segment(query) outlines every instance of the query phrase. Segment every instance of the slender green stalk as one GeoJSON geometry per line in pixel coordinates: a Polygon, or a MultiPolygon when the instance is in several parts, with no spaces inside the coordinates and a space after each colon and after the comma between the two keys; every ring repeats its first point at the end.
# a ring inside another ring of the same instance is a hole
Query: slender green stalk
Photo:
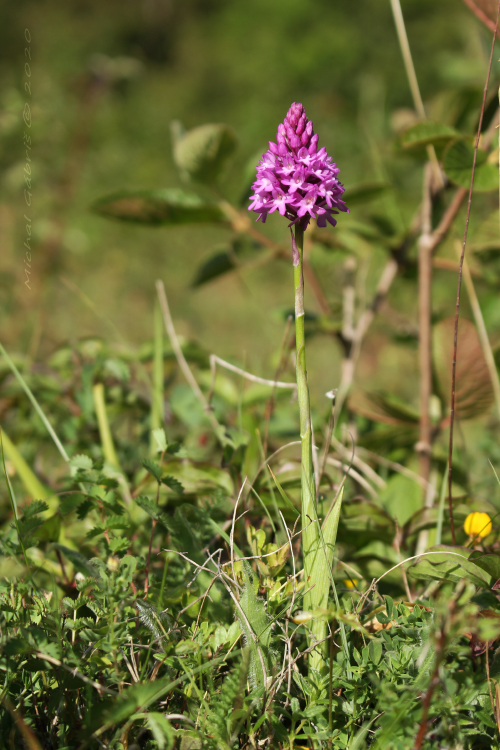
{"type": "MultiPolygon", "coordinates": [[[[305,347],[303,253],[303,229],[296,224],[293,251],[295,301],[296,366],[297,392],[300,419],[301,455],[301,511],[304,576],[307,592],[304,597],[304,606],[306,610],[324,609],[328,608],[328,596],[331,583],[337,609],[340,605],[331,568],[336,540],[343,490],[339,492],[335,505],[325,522],[323,531],[320,526],[317,509],[316,486],[312,453],[312,429],[309,392],[307,378],[305,347]]],[[[326,666],[326,641],[311,653],[309,666],[322,672],[326,666]]],[[[311,631],[315,641],[324,641],[327,631],[327,620],[314,618],[311,624],[311,631]]],[[[340,622],[341,636],[347,675],[351,677],[348,648],[344,624],[340,622]]]]}
{"type": "MultiPolygon", "coordinates": [[[[157,300],[154,309],[154,347],[153,370],[153,386],[151,404],[151,431],[163,427],[163,408],[164,386],[163,357],[163,323],[161,311],[157,300]]],[[[151,436],[151,453],[154,455],[157,449],[156,442],[153,433],[151,436]]]]}
{"type": "MultiPolygon", "coordinates": [[[[316,510],[316,498],[314,470],[312,456],[312,438],[309,391],[307,381],[305,345],[304,308],[303,242],[303,229],[297,224],[295,228],[294,273],[295,307],[296,363],[297,393],[300,418],[301,458],[301,508],[303,559],[306,587],[314,583],[312,576],[314,565],[320,551],[320,540],[316,510]]],[[[304,598],[304,605],[306,609],[312,607],[314,598],[311,590],[304,598]]]]}
{"type": "Polygon", "coordinates": [[[97,418],[102,447],[105,460],[113,466],[119,468],[119,462],[117,457],[111,432],[107,415],[104,391],[104,387],[102,383],[96,383],[93,387],[93,391],[94,405],[97,418]]]}

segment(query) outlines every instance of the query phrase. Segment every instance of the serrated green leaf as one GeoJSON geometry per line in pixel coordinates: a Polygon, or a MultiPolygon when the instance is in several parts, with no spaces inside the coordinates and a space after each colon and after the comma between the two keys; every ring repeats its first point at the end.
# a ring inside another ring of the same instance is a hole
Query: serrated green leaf
{"type": "Polygon", "coordinates": [[[69,464],[72,469],[77,470],[92,470],[93,466],[93,462],[91,458],[84,454],[77,454],[70,459],[69,464]]]}
{"type": "Polygon", "coordinates": [[[124,519],[120,516],[112,515],[107,518],[105,522],[98,524],[92,529],[87,532],[86,537],[90,539],[103,533],[107,530],[123,529],[127,529],[130,525],[128,521],[124,519]]]}
{"type": "Polygon", "coordinates": [[[184,488],[181,482],[174,477],[169,475],[165,475],[161,480],[161,483],[170,488],[170,489],[178,494],[182,494],[184,492],[184,488]]]}
{"type": "Polygon", "coordinates": [[[94,500],[88,498],[80,503],[77,508],[77,516],[81,521],[87,516],[89,512],[96,504],[94,500]]]}
{"type": "Polygon", "coordinates": [[[151,225],[178,225],[194,223],[225,223],[227,219],[222,209],[218,203],[204,200],[194,194],[173,188],[169,189],[133,191],[118,191],[102,198],[95,202],[91,207],[93,211],[105,217],[151,225]]]}
{"type": "Polygon", "coordinates": [[[201,492],[207,490],[213,490],[214,486],[223,489],[228,496],[232,495],[234,488],[232,479],[228,471],[222,469],[207,462],[197,462],[186,459],[171,459],[165,468],[168,469],[168,475],[173,477],[183,484],[187,492],[201,492]]]}
{"type": "Polygon", "coordinates": [[[63,597],[62,603],[64,607],[73,611],[77,611],[81,607],[86,606],[90,599],[89,597],[82,596],[84,597],[79,597],[75,600],[68,597],[63,597]]]}
{"type": "Polygon", "coordinates": [[[131,543],[130,539],[123,537],[117,537],[110,540],[109,545],[110,551],[114,554],[125,551],[129,548],[131,543]]]}
{"type": "Polygon", "coordinates": [[[18,521],[18,531],[24,538],[28,538],[34,531],[42,526],[44,522],[44,519],[36,516],[32,517],[23,518],[18,521]]]}
{"type": "Polygon", "coordinates": [[[158,520],[160,514],[160,510],[158,506],[155,501],[144,495],[141,495],[134,498],[136,504],[148,513],[154,519],[158,520]]]}
{"type": "Polygon", "coordinates": [[[174,160],[183,177],[206,184],[214,184],[217,180],[225,166],[227,159],[234,151],[237,145],[237,139],[233,129],[224,124],[205,124],[190,130],[180,135],[177,128],[177,133],[174,137],[173,150],[174,160]]]}
{"type": "Polygon", "coordinates": [[[31,518],[36,515],[41,513],[49,509],[49,507],[45,501],[41,500],[36,500],[24,506],[21,509],[23,515],[23,519],[31,518]]]}
{"type": "MultiPolygon", "coordinates": [[[[473,161],[474,149],[470,141],[463,138],[450,142],[443,155],[443,169],[452,182],[463,188],[469,188],[470,184],[473,161]]],[[[498,191],[499,178],[497,165],[486,163],[487,153],[478,148],[474,181],[474,190],[479,192],[498,191]]]]}
{"type": "Polygon", "coordinates": [[[161,482],[162,470],[159,464],[149,459],[144,459],[141,463],[151,476],[153,476],[160,485],[161,482]]]}
{"type": "Polygon", "coordinates": [[[146,496],[139,496],[135,498],[135,502],[150,516],[154,519],[160,522],[168,529],[170,528],[169,526],[170,520],[168,516],[159,508],[155,502],[146,496]]]}

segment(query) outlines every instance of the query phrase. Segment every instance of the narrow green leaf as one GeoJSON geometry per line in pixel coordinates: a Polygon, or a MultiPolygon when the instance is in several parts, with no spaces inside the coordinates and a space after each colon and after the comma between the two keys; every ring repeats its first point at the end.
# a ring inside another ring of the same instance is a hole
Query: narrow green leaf
{"type": "Polygon", "coordinates": [[[229,272],[234,270],[237,266],[234,256],[229,252],[219,252],[213,255],[201,264],[197,269],[191,285],[194,289],[229,272]]]}
{"type": "Polygon", "coordinates": [[[119,463],[114,444],[109,423],[105,401],[104,386],[102,383],[95,383],[92,389],[95,409],[97,418],[103,453],[106,461],[113,466],[119,468],[119,463]]]}
{"type": "MultiPolygon", "coordinates": [[[[10,460],[29,495],[34,498],[49,498],[52,493],[40,482],[26,462],[16,447],[2,428],[2,434],[3,446],[6,457],[10,460]]],[[[58,504],[57,498],[52,498],[51,509],[55,510],[58,504]]]]}
{"type": "Polygon", "coordinates": [[[323,524],[322,531],[322,541],[323,551],[318,551],[311,572],[311,580],[315,585],[311,593],[311,601],[314,607],[326,608],[328,604],[328,596],[331,583],[330,578],[341,510],[344,491],[344,487],[342,487],[323,524]]]}
{"type": "Polygon", "coordinates": [[[293,504],[286,494],[281,485],[277,479],[271,468],[269,466],[267,467],[282,498],[289,510],[291,510],[296,516],[298,511],[293,504]]]}
{"type": "Polygon", "coordinates": [[[39,404],[26,382],[1,343],[0,344],[0,351],[5,358],[10,368],[18,381],[30,400],[41,419],[44,425],[52,438],[64,460],[68,462],[69,458],[66,452],[48,419],[39,404]]]}
{"type": "Polygon", "coordinates": [[[98,579],[98,572],[91,562],[78,551],[58,543],[53,543],[50,548],[59,550],[73,565],[76,570],[88,577],[98,579]]]}
{"type": "Polygon", "coordinates": [[[153,381],[152,386],[151,409],[150,415],[152,432],[150,445],[152,454],[159,452],[163,453],[167,447],[166,437],[162,425],[164,422],[164,350],[163,331],[164,325],[159,302],[156,298],[154,306],[154,339],[153,362],[153,381]]]}
{"type": "MultiPolygon", "coordinates": [[[[231,543],[230,538],[227,533],[223,530],[221,526],[214,521],[211,517],[209,520],[210,525],[214,528],[215,532],[221,536],[226,542],[230,547],[231,543]]],[[[236,553],[239,557],[244,557],[242,552],[237,545],[233,542],[233,548],[236,553]]]]}
{"type": "Polygon", "coordinates": [[[102,198],[94,203],[91,208],[94,212],[106,217],[149,225],[178,225],[196,223],[225,223],[227,220],[224,212],[217,202],[203,200],[195,194],[172,188],[168,189],[133,191],[118,191],[102,198]]]}

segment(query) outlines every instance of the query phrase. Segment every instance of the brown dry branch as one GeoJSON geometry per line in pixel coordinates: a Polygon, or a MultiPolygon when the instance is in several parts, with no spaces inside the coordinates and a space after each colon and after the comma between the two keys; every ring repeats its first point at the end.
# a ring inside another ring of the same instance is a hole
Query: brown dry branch
{"type": "Polygon", "coordinates": [[[207,400],[192,373],[182,351],[173,323],[163,282],[160,280],[156,280],[156,287],[165,327],[169,336],[171,345],[177,360],[178,364],[193,392],[204,408],[210,423],[218,440],[222,442],[222,429],[214,415],[207,400]]]}
{"type": "Polygon", "coordinates": [[[418,242],[418,256],[419,272],[418,276],[419,340],[420,390],[420,405],[419,438],[416,448],[420,463],[420,475],[428,485],[431,463],[432,437],[432,425],[430,415],[430,400],[432,391],[431,316],[432,268],[432,174],[429,162],[424,171],[421,232],[418,242]]]}
{"type": "Polygon", "coordinates": [[[498,29],[495,23],[496,12],[497,8],[495,0],[464,0],[465,3],[476,16],[480,20],[485,24],[490,31],[498,35],[498,29]]]}

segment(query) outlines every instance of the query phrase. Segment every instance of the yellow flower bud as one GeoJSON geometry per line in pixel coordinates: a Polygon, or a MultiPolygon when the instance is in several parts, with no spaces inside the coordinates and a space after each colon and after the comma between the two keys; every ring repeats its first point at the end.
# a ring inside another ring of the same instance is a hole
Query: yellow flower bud
{"type": "Polygon", "coordinates": [[[464,524],[464,531],[471,537],[476,537],[483,538],[492,532],[492,525],[490,517],[486,513],[480,512],[473,512],[468,515],[464,524]]]}
{"type": "Polygon", "coordinates": [[[120,559],[115,556],[110,555],[107,560],[107,565],[108,569],[112,572],[117,572],[120,566],[120,559]]]}

